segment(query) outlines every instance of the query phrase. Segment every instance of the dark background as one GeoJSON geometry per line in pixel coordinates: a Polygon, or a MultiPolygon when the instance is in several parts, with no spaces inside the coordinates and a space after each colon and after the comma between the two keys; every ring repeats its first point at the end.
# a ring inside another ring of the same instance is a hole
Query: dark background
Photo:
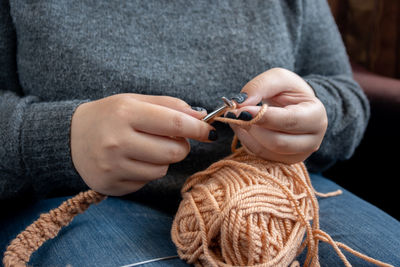
{"type": "Polygon", "coordinates": [[[344,162],[340,162],[323,174],[355,194],[382,209],[400,221],[400,129],[399,125],[400,121],[400,1],[396,0],[328,0],[340,31],[352,64],[355,79],[362,87],[371,103],[371,118],[365,135],[360,145],[351,159],[344,162]]]}

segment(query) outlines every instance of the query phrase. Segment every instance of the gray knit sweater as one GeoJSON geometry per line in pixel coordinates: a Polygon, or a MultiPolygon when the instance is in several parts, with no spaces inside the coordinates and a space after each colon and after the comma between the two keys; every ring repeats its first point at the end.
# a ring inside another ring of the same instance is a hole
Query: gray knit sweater
{"type": "MultiPolygon", "coordinates": [[[[201,106],[210,110],[219,104],[221,96],[232,96],[240,91],[244,84],[257,75],[273,67],[282,67],[298,73],[310,84],[327,109],[329,125],[322,147],[307,160],[310,171],[320,171],[343,159],[349,158],[360,141],[366,126],[369,114],[368,102],[358,85],[353,80],[346,53],[328,6],[324,0],[261,0],[257,1],[229,0],[210,1],[202,0],[145,0],[96,0],[0,0],[0,199],[4,200],[23,195],[41,197],[58,192],[85,190],[85,186],[72,164],[69,146],[70,117],[79,104],[119,93],[130,92],[155,95],[167,95],[181,98],[193,106],[201,106]]],[[[151,198],[169,198],[175,194],[186,177],[228,154],[232,133],[227,126],[218,125],[220,140],[212,144],[192,143],[192,151],[186,160],[171,167],[167,176],[148,185],[136,194],[151,198]]]]}

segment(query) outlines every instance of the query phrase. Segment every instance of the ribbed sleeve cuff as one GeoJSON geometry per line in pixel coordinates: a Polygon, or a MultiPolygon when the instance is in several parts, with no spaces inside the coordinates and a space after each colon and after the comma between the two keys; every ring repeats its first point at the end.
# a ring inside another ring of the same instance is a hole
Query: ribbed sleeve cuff
{"type": "Polygon", "coordinates": [[[64,191],[73,190],[81,190],[86,187],[73,165],[70,150],[70,127],[72,115],[77,107],[81,104],[88,101],[64,101],[60,102],[55,102],[33,103],[27,107],[25,111],[21,133],[21,152],[25,166],[26,173],[32,180],[32,184],[35,191],[39,196],[44,196],[55,189],[59,190],[64,188],[64,191]]]}
{"type": "Polygon", "coordinates": [[[322,171],[333,165],[336,161],[350,158],[361,140],[368,122],[369,112],[368,100],[359,85],[347,74],[341,75],[329,76],[311,75],[302,78],[313,88],[316,95],[324,105],[327,113],[328,121],[328,127],[323,141],[319,150],[311,155],[307,162],[309,162],[309,166],[315,166],[315,170],[322,171]]]}
{"type": "MultiPolygon", "coordinates": [[[[333,130],[332,128],[336,121],[336,114],[337,104],[333,99],[340,97],[335,90],[332,90],[320,84],[321,80],[325,79],[324,77],[311,75],[303,78],[312,88],[314,92],[317,97],[323,104],[325,108],[327,113],[328,123],[327,133],[331,133],[333,130]]],[[[325,136],[320,148],[319,151],[315,152],[305,161],[308,168],[311,172],[320,172],[325,170],[332,166],[336,161],[336,155],[341,151],[332,151],[336,149],[341,149],[341,146],[336,146],[329,144],[333,141],[325,136]]]]}
{"type": "Polygon", "coordinates": [[[328,127],[332,126],[332,122],[336,121],[336,113],[334,112],[337,107],[335,106],[338,104],[331,100],[337,98],[341,98],[340,97],[336,91],[328,89],[319,83],[318,82],[319,79],[324,79],[321,77],[316,77],[310,76],[306,76],[308,77],[303,77],[305,81],[309,84],[314,91],[318,99],[322,102],[325,107],[327,113],[328,121],[329,122],[328,127]]]}

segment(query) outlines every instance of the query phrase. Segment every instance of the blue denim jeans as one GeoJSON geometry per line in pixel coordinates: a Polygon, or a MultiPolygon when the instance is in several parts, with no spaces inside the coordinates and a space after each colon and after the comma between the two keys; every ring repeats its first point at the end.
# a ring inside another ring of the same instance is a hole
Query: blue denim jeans
{"type": "MultiPolygon", "coordinates": [[[[130,200],[110,197],[106,200],[89,208],[84,214],[78,215],[70,225],[62,230],[56,238],[45,243],[32,257],[30,262],[31,266],[91,266],[121,266],[149,260],[177,255],[175,247],[170,238],[170,232],[173,216],[130,200]]],[[[382,211],[341,188],[344,193],[339,196],[327,198],[319,198],[321,229],[330,234],[334,240],[342,242],[359,251],[372,257],[400,267],[400,223],[382,211]]],[[[65,198],[55,198],[41,201],[15,215],[0,221],[0,251],[3,256],[6,245],[22,230],[42,213],[58,206],[65,198]]],[[[319,254],[321,266],[344,266],[330,245],[321,242],[319,254]]],[[[317,191],[326,192],[337,190],[339,186],[331,181],[318,175],[312,175],[312,182],[317,191]]],[[[149,262],[140,266],[190,266],[177,258],[149,262]]],[[[360,259],[345,252],[348,259],[354,266],[375,266],[360,259]]],[[[301,263],[304,258],[304,252],[299,258],[301,263]]]]}

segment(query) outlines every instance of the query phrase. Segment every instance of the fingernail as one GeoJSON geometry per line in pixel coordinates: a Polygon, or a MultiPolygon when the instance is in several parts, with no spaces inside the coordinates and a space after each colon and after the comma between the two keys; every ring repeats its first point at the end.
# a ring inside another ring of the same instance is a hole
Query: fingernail
{"type": "Polygon", "coordinates": [[[238,117],[239,120],[250,121],[252,119],[252,115],[248,112],[246,111],[244,111],[240,113],[238,117]]]}
{"type": "Polygon", "coordinates": [[[232,101],[233,100],[240,104],[241,103],[243,103],[247,98],[248,97],[246,93],[240,93],[236,95],[237,96],[232,97],[232,101]]]}
{"type": "Polygon", "coordinates": [[[257,106],[262,106],[263,105],[262,101],[258,103],[257,106]]]}
{"type": "Polygon", "coordinates": [[[232,112],[227,112],[227,115],[226,113],[225,118],[236,119],[237,119],[236,115],[232,112]]]}
{"type": "Polygon", "coordinates": [[[206,109],[202,107],[191,107],[192,109],[199,112],[206,111],[206,109]]]}
{"type": "Polygon", "coordinates": [[[212,141],[216,141],[218,139],[218,135],[216,130],[210,130],[208,137],[209,140],[212,141]]]}

